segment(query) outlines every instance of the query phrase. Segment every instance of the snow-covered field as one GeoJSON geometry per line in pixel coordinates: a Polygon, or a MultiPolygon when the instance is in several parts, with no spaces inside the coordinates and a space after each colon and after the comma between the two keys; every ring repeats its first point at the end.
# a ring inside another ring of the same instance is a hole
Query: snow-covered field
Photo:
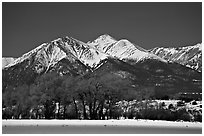
{"type": "Polygon", "coordinates": [[[2,121],[2,125],[10,126],[11,125],[31,126],[40,125],[78,125],[111,125],[124,126],[122,125],[129,126],[156,126],[173,127],[173,126],[180,127],[187,127],[185,126],[192,127],[202,127],[202,123],[196,122],[177,122],[167,121],[155,120],[157,121],[149,120],[134,120],[126,119],[124,120],[4,120],[2,121]]]}
{"type": "Polygon", "coordinates": [[[196,122],[176,122],[164,121],[142,120],[130,120],[126,119],[128,120],[3,120],[2,123],[2,130],[3,134],[13,133],[82,133],[80,134],[87,133],[107,133],[105,134],[112,133],[142,133],[146,134],[157,133],[167,133],[165,134],[174,133],[185,133],[189,134],[192,133],[196,133],[201,134],[202,132],[202,123],[196,122]]]}

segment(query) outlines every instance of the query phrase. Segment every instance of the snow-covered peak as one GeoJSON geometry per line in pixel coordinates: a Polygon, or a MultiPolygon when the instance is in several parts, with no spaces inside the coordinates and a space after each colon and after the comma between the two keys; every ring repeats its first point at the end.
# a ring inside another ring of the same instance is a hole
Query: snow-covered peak
{"type": "Polygon", "coordinates": [[[161,61],[166,62],[165,60],[151,53],[150,53],[146,50],[132,43],[126,39],[122,39],[118,41],[113,38],[110,36],[106,34],[101,36],[92,42],[90,43],[89,41],[88,45],[98,50],[111,56],[116,57],[122,60],[128,60],[126,59],[134,60],[134,62],[137,62],[146,59],[156,59],[161,61]]]}
{"type": "Polygon", "coordinates": [[[116,40],[109,35],[107,34],[105,34],[100,36],[92,42],[88,42],[87,44],[92,47],[97,49],[98,50],[103,52],[103,51],[107,49],[107,47],[108,47],[113,44],[117,42],[117,40],[116,40]]]}
{"type": "Polygon", "coordinates": [[[114,40],[115,40],[113,37],[108,34],[104,34],[100,36],[95,40],[111,40],[109,39],[114,40]]]}

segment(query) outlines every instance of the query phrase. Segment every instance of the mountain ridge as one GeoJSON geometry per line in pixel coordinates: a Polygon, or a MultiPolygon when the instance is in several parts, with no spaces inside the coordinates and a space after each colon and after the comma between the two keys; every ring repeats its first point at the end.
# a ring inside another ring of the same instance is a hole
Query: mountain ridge
{"type": "Polygon", "coordinates": [[[170,62],[175,62],[191,68],[196,70],[200,72],[202,71],[202,45],[203,44],[199,43],[195,45],[186,46],[182,47],[176,47],[178,48],[172,47],[156,47],[148,51],[152,53],[153,53],[158,56],[164,59],[165,59],[170,62]]]}
{"type": "Polygon", "coordinates": [[[201,63],[202,56],[202,51],[201,44],[198,44],[190,46],[179,47],[175,48],[171,47],[166,48],[164,47],[156,47],[152,49],[147,50],[137,45],[132,43],[126,39],[117,40],[109,35],[105,34],[100,36],[93,41],[89,41],[86,43],[76,39],[72,37],[65,36],[65,37],[55,39],[50,42],[41,44],[35,48],[19,57],[14,59],[11,57],[3,57],[2,62],[2,69],[9,67],[21,62],[35,52],[36,52],[45,46],[51,44],[55,45],[62,50],[62,54],[65,53],[63,56],[65,57],[65,54],[73,54],[69,57],[75,57],[80,60],[84,64],[93,68],[97,66],[102,60],[108,57],[115,57],[127,62],[136,63],[145,59],[154,59],[165,62],[175,62],[199,71],[200,73],[202,68],[202,61],[201,63]],[[194,56],[190,55],[189,59],[184,55],[193,49],[198,49],[198,53],[194,53],[194,56]],[[184,59],[181,59],[182,54],[184,59]],[[180,56],[177,54],[181,54],[180,56]],[[198,63],[195,62],[198,61],[198,63]]]}
{"type": "MultiPolygon", "coordinates": [[[[20,63],[26,59],[28,59],[33,53],[37,52],[46,46],[50,46],[50,44],[56,45],[59,48],[65,53],[67,54],[71,54],[78,59],[83,63],[93,68],[94,67],[102,60],[108,57],[116,57],[120,59],[126,59],[129,57],[128,54],[138,49],[132,44],[132,43],[125,39],[120,39],[122,40],[117,41],[113,38],[110,36],[106,34],[101,36],[95,40],[93,41],[97,41],[106,40],[102,42],[102,45],[100,42],[99,48],[90,42],[86,43],[83,42],[71,37],[65,36],[67,37],[58,38],[48,43],[44,43],[35,48],[19,57],[13,62],[3,67],[4,68],[12,66],[18,63],[20,63]],[[103,51],[106,48],[111,48],[110,45],[112,45],[117,48],[122,48],[119,46],[126,46],[126,52],[120,53],[122,54],[114,55],[114,53],[115,49],[114,49],[108,53],[103,51]],[[105,39],[109,38],[108,39],[108,40],[105,39]],[[115,43],[115,45],[112,44],[115,43]],[[100,49],[103,48],[103,50],[100,49]],[[124,56],[119,56],[122,55],[124,56]]],[[[152,54],[143,49],[143,51],[138,52],[142,53],[144,58],[145,55],[147,58],[150,53],[152,57],[152,54]]],[[[131,57],[137,61],[141,59],[142,59],[142,57],[140,58],[141,53],[137,55],[131,57]]],[[[153,58],[155,57],[156,58],[164,61],[165,60],[161,59],[155,55],[153,58]]]]}

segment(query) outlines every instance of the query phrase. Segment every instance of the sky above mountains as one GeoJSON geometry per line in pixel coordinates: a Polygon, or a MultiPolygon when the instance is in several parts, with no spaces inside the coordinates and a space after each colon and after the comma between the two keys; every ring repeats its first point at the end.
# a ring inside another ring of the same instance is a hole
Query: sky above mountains
{"type": "Polygon", "coordinates": [[[124,38],[146,49],[163,46],[166,47],[175,47],[195,44],[202,41],[202,2],[190,3],[137,3],[139,2],[131,3],[30,3],[4,3],[2,5],[2,55],[7,56],[18,57],[38,46],[44,42],[48,42],[62,36],[70,36],[87,43],[89,40],[94,40],[99,36],[103,34],[108,34],[118,40],[124,38]]]}

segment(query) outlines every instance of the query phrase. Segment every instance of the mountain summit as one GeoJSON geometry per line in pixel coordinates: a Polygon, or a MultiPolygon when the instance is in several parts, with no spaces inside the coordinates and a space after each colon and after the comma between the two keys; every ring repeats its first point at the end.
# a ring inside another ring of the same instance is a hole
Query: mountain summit
{"type": "Polygon", "coordinates": [[[92,47],[96,49],[113,57],[119,58],[121,60],[130,60],[136,62],[143,61],[141,60],[148,59],[154,59],[165,62],[167,61],[157,56],[152,53],[149,52],[141,47],[138,46],[132,43],[126,39],[122,39],[118,41],[113,38],[109,35],[106,34],[99,37],[95,40],[92,42],[88,42],[87,44],[92,47]]]}

